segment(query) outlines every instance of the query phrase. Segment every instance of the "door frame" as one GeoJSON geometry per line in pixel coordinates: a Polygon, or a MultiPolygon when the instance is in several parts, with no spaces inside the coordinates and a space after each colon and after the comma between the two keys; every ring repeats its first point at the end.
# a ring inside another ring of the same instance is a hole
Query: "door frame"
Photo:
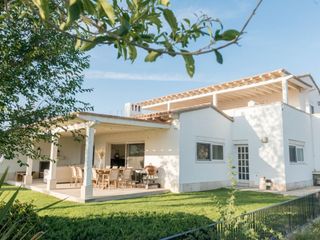
{"type": "Polygon", "coordinates": [[[236,152],[237,170],[237,180],[239,184],[249,184],[250,180],[250,153],[249,144],[237,144],[236,147],[236,152]],[[239,157],[239,148],[247,148],[247,151],[241,152],[241,154],[246,157],[238,159],[240,158],[239,157]],[[244,170],[244,172],[240,171],[240,166],[242,170],[243,168],[244,170]],[[242,174],[241,177],[240,179],[240,174],[242,174]],[[241,163],[240,165],[240,161],[242,161],[241,163]],[[245,163],[246,162],[248,163],[245,163]],[[243,164],[245,165],[242,165],[243,164]],[[245,176],[246,175],[248,176],[245,176]]]}

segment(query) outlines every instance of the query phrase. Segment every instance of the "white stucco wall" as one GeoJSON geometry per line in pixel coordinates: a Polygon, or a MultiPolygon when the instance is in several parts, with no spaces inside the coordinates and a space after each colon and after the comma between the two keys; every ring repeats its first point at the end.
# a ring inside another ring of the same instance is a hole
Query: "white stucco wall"
{"type": "MultiPolygon", "coordinates": [[[[17,159],[10,160],[6,160],[2,159],[0,162],[0,175],[1,177],[7,167],[9,168],[8,170],[7,179],[9,179],[11,180],[15,178],[15,173],[18,171],[25,171],[26,169],[26,167],[25,166],[21,166],[17,163],[17,159]]],[[[26,161],[26,157],[22,156],[19,158],[24,162],[26,161]]]]}
{"type": "Polygon", "coordinates": [[[78,165],[81,164],[81,151],[85,149],[84,148],[83,143],[73,140],[75,139],[71,136],[67,136],[69,137],[63,137],[59,139],[59,143],[61,146],[59,147],[60,155],[57,164],[59,166],[78,165]]]}
{"type": "MultiPolygon", "coordinates": [[[[151,164],[158,167],[161,186],[174,192],[178,192],[179,172],[179,130],[173,126],[169,129],[153,130],[120,133],[96,135],[95,140],[95,149],[106,149],[106,165],[109,165],[110,153],[110,144],[137,143],[145,143],[145,165],[151,164]]],[[[99,166],[99,161],[96,153],[95,156],[95,165],[99,166]]]]}
{"type": "Polygon", "coordinates": [[[284,148],[284,152],[286,168],[286,178],[287,188],[290,189],[302,187],[307,186],[312,184],[312,172],[315,168],[315,153],[314,149],[317,148],[317,153],[319,148],[314,145],[314,137],[319,134],[315,134],[319,128],[318,121],[314,128],[313,119],[312,115],[306,113],[295,109],[287,105],[283,105],[283,118],[284,148]],[[289,142],[295,142],[304,143],[304,163],[291,163],[289,160],[289,142]]]}
{"type": "Polygon", "coordinates": [[[285,188],[285,167],[283,159],[283,148],[282,113],[281,102],[269,105],[261,105],[235,110],[233,111],[234,119],[232,135],[233,142],[235,145],[240,144],[249,144],[249,171],[250,185],[258,186],[259,184],[260,177],[265,177],[273,180],[275,188],[280,190],[285,188]],[[268,143],[262,143],[261,138],[268,137],[268,143]]]}
{"type": "Polygon", "coordinates": [[[228,161],[231,157],[232,153],[231,130],[232,121],[211,108],[197,110],[181,113],[179,117],[180,125],[180,191],[195,191],[211,189],[219,187],[230,185],[230,171],[228,161]],[[196,152],[196,142],[222,143],[224,146],[224,161],[218,161],[214,160],[206,162],[197,161],[196,152]]]}
{"type": "Polygon", "coordinates": [[[320,114],[314,114],[312,118],[312,125],[313,131],[312,129],[314,144],[314,168],[316,171],[320,171],[320,114]]]}

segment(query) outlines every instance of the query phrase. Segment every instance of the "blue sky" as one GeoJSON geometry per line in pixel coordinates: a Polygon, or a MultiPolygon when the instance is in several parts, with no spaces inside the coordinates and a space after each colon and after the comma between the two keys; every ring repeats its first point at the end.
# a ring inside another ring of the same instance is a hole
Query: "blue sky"
{"type": "MultiPolygon", "coordinates": [[[[182,59],[163,56],[154,63],[144,63],[145,53],[142,53],[134,63],[116,58],[116,51],[111,47],[100,46],[89,52],[90,58],[90,68],[85,73],[84,87],[93,89],[92,93],[80,96],[81,100],[91,103],[95,112],[120,115],[125,102],[134,102],[208,85],[234,80],[251,75],[282,68],[286,69],[294,74],[311,73],[318,82],[320,81],[320,0],[265,0],[247,30],[240,43],[241,46],[232,46],[222,51],[225,62],[221,65],[217,63],[213,54],[196,57],[196,74],[191,80],[186,73],[182,59]]],[[[192,17],[194,13],[204,12],[213,17],[218,18],[223,22],[225,29],[240,28],[256,4],[257,0],[179,0],[171,0],[171,7],[175,12],[178,18],[192,17]]]]}

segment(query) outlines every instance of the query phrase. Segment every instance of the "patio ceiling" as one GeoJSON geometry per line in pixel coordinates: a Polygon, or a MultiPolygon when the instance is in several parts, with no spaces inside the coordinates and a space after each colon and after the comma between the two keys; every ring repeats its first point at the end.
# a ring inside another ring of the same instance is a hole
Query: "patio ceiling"
{"type": "Polygon", "coordinates": [[[103,134],[109,134],[127,132],[144,131],[153,129],[166,129],[170,128],[170,124],[164,123],[160,123],[152,121],[139,119],[135,119],[126,117],[122,117],[109,115],[92,113],[86,112],[78,113],[76,118],[66,122],[64,127],[63,127],[58,130],[62,136],[72,136],[72,131],[76,130],[82,132],[80,133],[85,133],[85,128],[89,123],[94,124],[95,132],[96,135],[103,134]]]}

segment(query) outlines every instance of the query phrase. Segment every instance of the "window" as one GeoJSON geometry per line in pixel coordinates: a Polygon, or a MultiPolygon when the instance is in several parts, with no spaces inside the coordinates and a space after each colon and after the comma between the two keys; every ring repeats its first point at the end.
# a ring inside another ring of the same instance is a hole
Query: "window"
{"type": "Polygon", "coordinates": [[[200,161],[208,161],[212,160],[209,158],[211,157],[210,150],[211,144],[207,143],[197,143],[197,160],[200,161]]]}
{"type": "Polygon", "coordinates": [[[289,148],[289,158],[290,162],[295,163],[300,162],[304,162],[304,153],[303,146],[298,146],[290,145],[289,148]]]}
{"type": "Polygon", "coordinates": [[[141,143],[137,143],[135,144],[128,144],[127,147],[127,154],[126,163],[127,167],[131,167],[135,169],[142,169],[144,166],[144,160],[145,144],[141,143]]]}
{"type": "Polygon", "coordinates": [[[289,156],[290,162],[297,162],[296,155],[296,146],[289,146],[289,156]]]}
{"type": "Polygon", "coordinates": [[[313,114],[315,113],[315,109],[313,105],[310,105],[310,113],[313,114]]]}
{"type": "Polygon", "coordinates": [[[212,145],[212,160],[221,160],[225,159],[223,157],[223,145],[212,145]]]}
{"type": "Polygon", "coordinates": [[[303,162],[304,160],[304,155],[303,148],[299,147],[296,148],[297,156],[297,161],[299,162],[303,162]]]}
{"type": "Polygon", "coordinates": [[[197,145],[197,160],[200,161],[222,160],[224,160],[223,146],[222,144],[218,144],[204,143],[198,142],[197,145]]]}
{"type": "Polygon", "coordinates": [[[143,143],[141,144],[128,144],[128,156],[131,157],[140,157],[144,156],[144,149],[145,145],[143,143]]]}

